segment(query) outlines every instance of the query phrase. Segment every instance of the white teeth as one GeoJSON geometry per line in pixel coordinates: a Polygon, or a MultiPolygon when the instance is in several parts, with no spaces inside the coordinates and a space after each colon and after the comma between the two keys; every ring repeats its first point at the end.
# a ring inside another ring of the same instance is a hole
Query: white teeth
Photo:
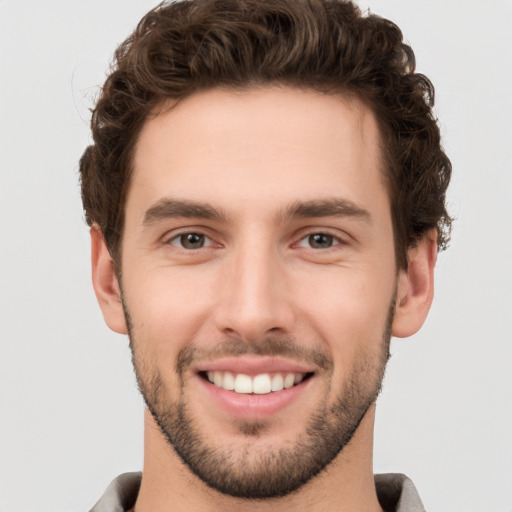
{"type": "Polygon", "coordinates": [[[206,375],[209,381],[217,387],[243,394],[267,394],[271,392],[278,392],[292,387],[302,382],[305,376],[303,373],[291,373],[285,374],[277,373],[273,375],[266,373],[257,375],[253,377],[243,374],[234,374],[230,372],[214,371],[207,371],[206,375]]]}
{"type": "Polygon", "coordinates": [[[294,385],[295,380],[295,376],[292,372],[291,374],[287,374],[285,378],[284,379],[284,387],[285,389],[290,388],[294,385]]]}
{"type": "Polygon", "coordinates": [[[223,381],[223,376],[221,372],[219,371],[215,371],[214,374],[214,384],[218,387],[222,387],[223,381]]]}
{"type": "Polygon", "coordinates": [[[226,390],[230,391],[235,389],[235,379],[232,373],[228,372],[225,372],[222,387],[226,390]]]}
{"type": "Polygon", "coordinates": [[[277,374],[272,378],[271,385],[271,391],[281,391],[284,387],[284,380],[281,374],[277,374]]]}
{"type": "Polygon", "coordinates": [[[248,376],[243,374],[238,374],[235,379],[235,386],[234,388],[235,392],[240,393],[252,393],[252,381],[251,377],[248,376]]]}
{"type": "Polygon", "coordinates": [[[255,377],[253,381],[253,392],[256,394],[266,394],[271,392],[271,382],[269,374],[260,374],[255,377]]]}

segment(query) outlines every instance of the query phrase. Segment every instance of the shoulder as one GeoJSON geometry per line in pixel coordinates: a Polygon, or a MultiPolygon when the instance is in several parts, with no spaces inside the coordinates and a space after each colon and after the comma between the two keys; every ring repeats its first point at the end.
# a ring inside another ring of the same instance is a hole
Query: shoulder
{"type": "Polygon", "coordinates": [[[388,474],[379,474],[375,475],[375,482],[378,498],[381,505],[386,512],[426,512],[418,493],[412,481],[406,475],[397,473],[390,473],[388,474]]]}
{"type": "Polygon", "coordinates": [[[126,512],[130,510],[135,503],[139,490],[141,481],[142,473],[137,472],[122,474],[112,481],[102,496],[90,512],[126,512]]]}

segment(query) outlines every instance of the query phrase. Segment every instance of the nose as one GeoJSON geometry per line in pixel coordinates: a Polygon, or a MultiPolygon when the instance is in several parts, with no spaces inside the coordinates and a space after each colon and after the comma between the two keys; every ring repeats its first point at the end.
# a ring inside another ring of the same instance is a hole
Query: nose
{"type": "Polygon", "coordinates": [[[284,267],[284,263],[275,250],[252,244],[239,251],[226,261],[221,278],[220,295],[216,304],[215,320],[217,328],[226,335],[239,338],[247,342],[256,342],[271,334],[289,334],[294,323],[294,316],[288,277],[284,267]]]}

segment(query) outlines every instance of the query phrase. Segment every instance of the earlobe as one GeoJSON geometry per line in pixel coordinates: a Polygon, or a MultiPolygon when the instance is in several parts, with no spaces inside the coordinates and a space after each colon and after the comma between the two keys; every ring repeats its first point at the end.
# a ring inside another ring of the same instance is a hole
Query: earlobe
{"type": "Polygon", "coordinates": [[[400,270],[398,281],[395,314],[392,327],[392,334],[396,337],[407,337],[412,335],[420,329],[428,314],[433,300],[434,288],[434,269],[437,257],[437,232],[433,229],[423,237],[414,248],[408,249],[409,262],[407,270],[400,270]]]}
{"type": "Polygon", "coordinates": [[[127,334],[126,324],[122,305],[120,288],[112,259],[99,226],[95,225],[90,229],[91,246],[92,280],[97,299],[103,314],[104,319],[110,329],[121,334],[127,334]]]}

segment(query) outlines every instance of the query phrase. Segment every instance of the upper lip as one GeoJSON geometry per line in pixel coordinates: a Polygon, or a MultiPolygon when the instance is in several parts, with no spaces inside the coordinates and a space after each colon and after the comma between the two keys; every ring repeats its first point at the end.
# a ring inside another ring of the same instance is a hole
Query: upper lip
{"type": "Polygon", "coordinates": [[[256,375],[266,373],[310,373],[315,371],[314,365],[308,365],[303,363],[276,357],[246,356],[236,356],[217,359],[213,361],[203,363],[196,366],[196,372],[223,371],[228,371],[234,373],[240,373],[248,375],[256,375]]]}

